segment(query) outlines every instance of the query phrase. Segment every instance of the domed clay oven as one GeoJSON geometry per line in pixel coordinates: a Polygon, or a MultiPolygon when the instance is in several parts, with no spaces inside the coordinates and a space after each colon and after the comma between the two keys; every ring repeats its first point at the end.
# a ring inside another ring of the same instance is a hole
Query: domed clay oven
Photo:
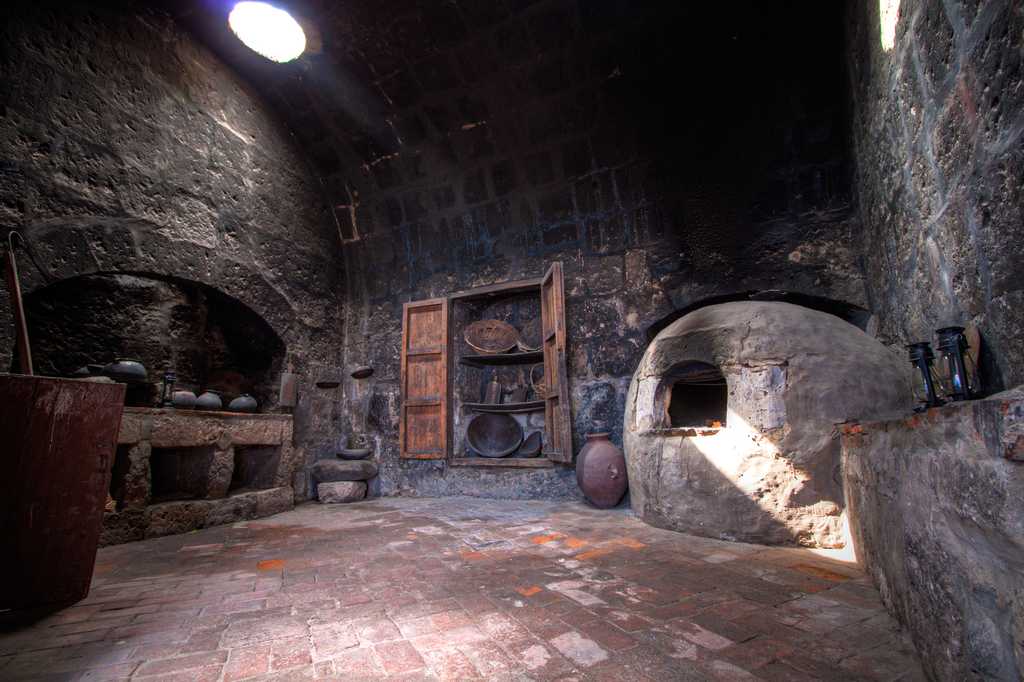
{"type": "Polygon", "coordinates": [[[912,405],[905,361],[856,327],[832,315],[784,302],[733,302],[697,309],[662,330],[649,346],[633,378],[626,405],[624,441],[633,511],[653,525],[712,537],[762,543],[794,543],[835,548],[844,545],[842,498],[838,474],[839,442],[833,425],[852,419],[871,419],[908,411],[912,405]]]}

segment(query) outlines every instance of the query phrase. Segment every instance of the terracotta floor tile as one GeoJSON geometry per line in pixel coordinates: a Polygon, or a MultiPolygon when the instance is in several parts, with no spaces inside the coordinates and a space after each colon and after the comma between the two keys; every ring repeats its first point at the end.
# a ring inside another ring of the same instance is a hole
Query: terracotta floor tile
{"type": "Polygon", "coordinates": [[[0,679],[55,679],[232,680],[379,679],[618,680],[801,679],[921,679],[920,668],[905,638],[883,609],[877,594],[857,569],[799,549],[762,548],[688,536],[647,526],[627,514],[549,502],[508,502],[462,498],[392,498],[339,507],[311,504],[259,521],[101,549],[91,595],[85,601],[25,628],[0,635],[0,679]]]}

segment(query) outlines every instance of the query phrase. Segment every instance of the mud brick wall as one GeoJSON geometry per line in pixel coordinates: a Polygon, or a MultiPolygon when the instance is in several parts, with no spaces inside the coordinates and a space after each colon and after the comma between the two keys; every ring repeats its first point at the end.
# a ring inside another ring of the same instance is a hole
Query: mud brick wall
{"type": "Polygon", "coordinates": [[[871,309],[878,315],[880,337],[895,345],[933,338],[933,330],[946,325],[974,323],[980,328],[986,347],[983,377],[992,391],[1019,385],[1024,379],[1024,147],[1021,136],[1024,129],[1024,4],[1010,0],[967,1],[901,0],[893,47],[886,51],[880,41],[879,2],[864,0],[849,4],[849,63],[852,92],[857,194],[863,228],[864,263],[871,309]]]}

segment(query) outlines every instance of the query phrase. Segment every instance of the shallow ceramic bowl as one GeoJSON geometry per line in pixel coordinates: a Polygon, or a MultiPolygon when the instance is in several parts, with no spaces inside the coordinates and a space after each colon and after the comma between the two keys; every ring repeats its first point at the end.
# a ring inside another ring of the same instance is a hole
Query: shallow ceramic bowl
{"type": "Polygon", "coordinates": [[[516,420],[508,414],[492,413],[481,413],[473,417],[467,425],[466,440],[470,448],[481,456],[495,458],[505,457],[515,451],[522,442],[523,436],[522,428],[516,420]]]}

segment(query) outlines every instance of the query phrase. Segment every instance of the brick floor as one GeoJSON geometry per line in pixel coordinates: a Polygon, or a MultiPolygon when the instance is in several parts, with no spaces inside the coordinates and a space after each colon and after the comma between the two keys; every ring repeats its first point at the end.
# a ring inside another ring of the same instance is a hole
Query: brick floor
{"type": "Polygon", "coordinates": [[[335,506],[306,505],[268,519],[102,549],[89,598],[27,628],[0,635],[0,679],[109,680],[369,679],[636,680],[916,680],[924,678],[907,640],[883,610],[875,590],[856,568],[806,550],[771,548],[709,540],[648,527],[623,511],[597,511],[578,504],[491,501],[465,498],[431,499],[396,498],[335,506]]]}

